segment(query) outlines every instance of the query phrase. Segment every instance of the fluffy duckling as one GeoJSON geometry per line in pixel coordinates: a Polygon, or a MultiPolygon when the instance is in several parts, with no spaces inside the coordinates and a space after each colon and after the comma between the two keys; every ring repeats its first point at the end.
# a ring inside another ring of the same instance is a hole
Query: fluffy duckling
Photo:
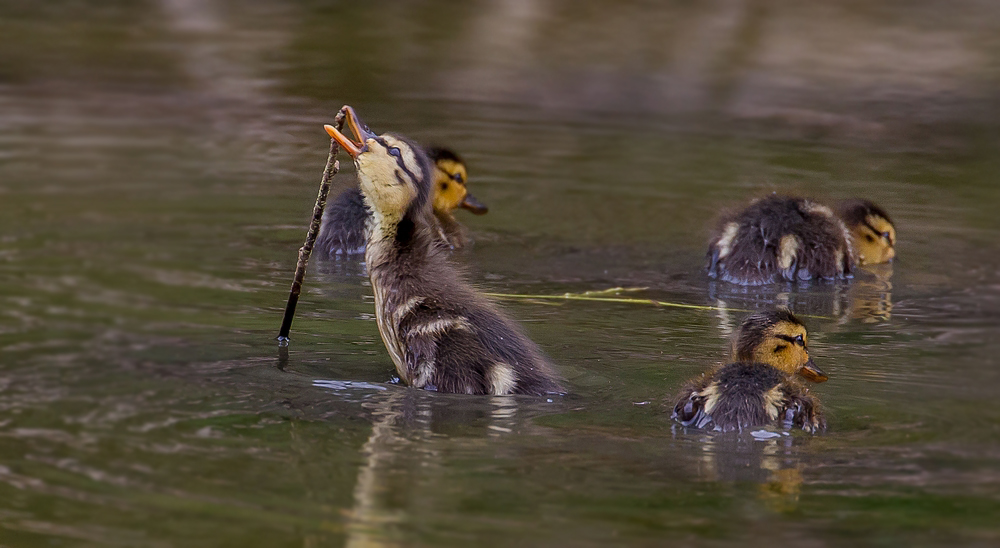
{"type": "MultiPolygon", "coordinates": [[[[452,248],[461,248],[469,243],[464,227],[454,218],[453,211],[458,208],[464,208],[479,216],[488,212],[488,207],[474,197],[467,189],[467,169],[463,160],[454,152],[446,148],[432,147],[425,151],[434,164],[434,186],[433,213],[435,221],[435,234],[439,244],[452,248]]],[[[316,254],[322,259],[344,254],[363,254],[365,249],[365,224],[369,214],[359,187],[352,187],[342,192],[330,202],[325,210],[322,223],[315,247],[316,254]]]]}
{"type": "Polygon", "coordinates": [[[375,298],[376,318],[379,331],[400,377],[412,387],[455,393],[504,395],[561,393],[562,389],[552,366],[534,343],[490,302],[473,290],[449,260],[446,251],[435,243],[434,217],[430,213],[434,178],[432,162],[418,146],[394,134],[376,135],[365,126],[350,107],[345,107],[348,126],[358,139],[356,143],[329,125],[326,131],[354,158],[364,202],[372,214],[367,218],[365,259],[375,298]]]}
{"type": "Polygon", "coordinates": [[[743,320],[733,342],[734,363],[723,366],[686,384],[674,408],[672,417],[685,426],[726,431],[760,427],[778,422],[787,427],[795,426],[812,433],[825,428],[825,421],[820,414],[818,401],[806,388],[792,377],[797,374],[812,382],[823,382],[828,379],[808,355],[807,328],[787,309],[752,314],[743,320]]]}
{"type": "Polygon", "coordinates": [[[831,280],[849,278],[856,264],[872,264],[890,260],[894,257],[895,231],[886,213],[870,202],[859,200],[845,202],[837,214],[829,207],[804,198],[772,195],[753,202],[744,210],[723,219],[709,246],[707,271],[710,277],[744,285],[760,285],[782,281],[831,280]]]}

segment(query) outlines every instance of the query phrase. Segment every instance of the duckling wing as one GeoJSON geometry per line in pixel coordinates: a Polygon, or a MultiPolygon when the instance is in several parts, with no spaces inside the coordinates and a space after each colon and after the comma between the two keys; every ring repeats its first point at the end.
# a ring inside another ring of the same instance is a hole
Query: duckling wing
{"type": "Polygon", "coordinates": [[[675,406],[673,417],[684,425],[721,431],[735,431],[767,425],[779,418],[779,410],[775,405],[782,397],[773,391],[785,377],[783,373],[768,365],[751,363],[734,363],[726,366],[687,389],[675,406]]]}
{"type": "Polygon", "coordinates": [[[462,311],[446,305],[433,297],[413,298],[408,306],[403,306],[398,311],[397,333],[404,346],[403,351],[409,385],[421,388],[430,388],[451,393],[483,394],[490,393],[487,386],[483,353],[471,323],[462,311]]]}
{"type": "Polygon", "coordinates": [[[706,401],[711,397],[712,392],[707,390],[714,382],[712,376],[706,375],[694,381],[689,382],[682,390],[674,407],[671,418],[688,427],[701,428],[708,428],[712,421],[711,415],[705,411],[706,401]]]}
{"type": "Polygon", "coordinates": [[[433,387],[441,392],[502,395],[513,394],[529,394],[540,395],[563,392],[551,367],[531,340],[484,301],[470,296],[455,300],[463,305],[449,305],[452,301],[430,296],[416,299],[408,306],[401,306],[397,332],[404,344],[403,357],[408,373],[408,383],[417,387],[433,387]]]}

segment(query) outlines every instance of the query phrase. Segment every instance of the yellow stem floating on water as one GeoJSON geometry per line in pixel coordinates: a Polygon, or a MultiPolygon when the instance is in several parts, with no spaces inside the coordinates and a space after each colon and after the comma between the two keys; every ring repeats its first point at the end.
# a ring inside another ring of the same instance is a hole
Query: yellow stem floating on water
{"type": "MultiPolygon", "coordinates": [[[[744,312],[755,312],[751,310],[719,307],[647,299],[623,297],[606,297],[600,295],[611,295],[626,292],[636,292],[648,289],[644,287],[615,287],[602,290],[587,291],[582,293],[567,293],[560,295],[517,294],[486,293],[487,296],[506,299],[547,300],[566,300],[619,303],[642,304],[667,307],[713,311],[744,312]]],[[[825,316],[798,314],[798,316],[816,318],[831,319],[825,316]]]]}
{"type": "Polygon", "coordinates": [[[632,287],[628,288],[616,287],[602,290],[589,291],[581,293],[567,293],[560,295],[512,294],[494,293],[486,293],[486,295],[498,298],[519,299],[567,300],[628,303],[703,310],[738,310],[736,309],[726,309],[703,305],[696,305],[647,299],[623,297],[606,297],[601,295],[610,295],[625,292],[645,291],[646,287],[632,287]]]}

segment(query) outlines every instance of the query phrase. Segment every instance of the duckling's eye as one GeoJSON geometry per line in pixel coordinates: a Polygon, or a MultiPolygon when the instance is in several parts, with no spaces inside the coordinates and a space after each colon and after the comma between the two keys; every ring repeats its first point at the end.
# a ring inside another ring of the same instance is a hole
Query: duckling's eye
{"type": "Polygon", "coordinates": [[[796,336],[793,342],[798,345],[801,346],[805,346],[804,340],[802,335],[801,334],[797,336],[796,336]]]}
{"type": "Polygon", "coordinates": [[[779,345],[774,349],[774,353],[777,353],[789,347],[786,345],[779,345]]]}
{"type": "Polygon", "coordinates": [[[460,173],[456,173],[452,175],[451,176],[452,179],[459,183],[463,183],[463,178],[461,174],[460,173]]]}
{"type": "Polygon", "coordinates": [[[401,152],[399,148],[395,147],[389,147],[388,150],[388,154],[392,156],[399,157],[401,157],[401,152]]]}
{"type": "Polygon", "coordinates": [[[891,236],[889,232],[887,231],[882,233],[881,235],[886,241],[891,243],[891,236]]]}

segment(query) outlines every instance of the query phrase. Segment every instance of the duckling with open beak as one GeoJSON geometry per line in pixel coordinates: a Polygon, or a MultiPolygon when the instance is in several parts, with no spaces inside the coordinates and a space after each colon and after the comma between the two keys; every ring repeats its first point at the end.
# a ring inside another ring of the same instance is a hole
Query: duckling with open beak
{"type": "MultiPolygon", "coordinates": [[[[489,208],[469,192],[467,186],[468,174],[466,164],[459,155],[450,149],[438,147],[424,149],[434,164],[433,203],[433,221],[437,243],[447,248],[456,249],[466,246],[471,241],[464,226],[455,218],[454,211],[460,208],[467,210],[476,215],[485,215],[489,208]]],[[[370,212],[365,205],[360,188],[352,186],[335,197],[326,208],[315,248],[318,258],[327,259],[343,255],[358,255],[364,253],[365,245],[364,227],[370,212]]]]}
{"type": "Polygon", "coordinates": [[[400,378],[413,387],[454,393],[502,395],[511,394],[554,394],[563,390],[553,367],[540,350],[512,320],[466,282],[437,243],[431,213],[434,166],[424,151],[406,139],[392,134],[376,135],[360,120],[352,107],[345,107],[348,127],[357,140],[349,138],[330,125],[324,128],[354,160],[364,201],[371,214],[366,219],[366,243],[365,258],[375,298],[376,318],[379,331],[400,378]]]}

